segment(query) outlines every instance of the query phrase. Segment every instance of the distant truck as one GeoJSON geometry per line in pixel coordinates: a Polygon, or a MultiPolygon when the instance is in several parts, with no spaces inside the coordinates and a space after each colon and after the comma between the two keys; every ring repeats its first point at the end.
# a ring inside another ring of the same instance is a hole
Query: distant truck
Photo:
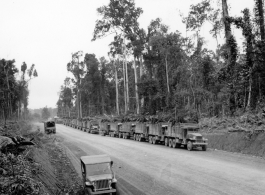
{"type": "Polygon", "coordinates": [[[94,120],[93,120],[89,122],[91,123],[90,124],[89,131],[88,132],[92,134],[99,134],[99,125],[98,121],[94,120]]]}
{"type": "Polygon", "coordinates": [[[152,144],[162,143],[166,146],[176,148],[183,146],[190,151],[195,148],[199,148],[200,147],[203,151],[207,151],[208,140],[203,137],[199,132],[199,128],[198,124],[194,123],[179,123],[173,124],[170,122],[168,123],[135,123],[135,127],[134,140],[137,141],[143,141],[141,140],[147,141],[152,144]]]}
{"type": "Polygon", "coordinates": [[[56,129],[55,122],[53,121],[45,121],[44,124],[44,132],[48,134],[52,133],[55,134],[56,133],[56,129]]]}
{"type": "Polygon", "coordinates": [[[91,156],[81,156],[80,160],[81,162],[81,170],[84,187],[85,194],[88,195],[105,194],[109,194],[116,195],[117,189],[117,181],[115,177],[115,175],[112,169],[113,162],[109,156],[107,155],[93,155],[91,156]]]}
{"type": "Polygon", "coordinates": [[[171,124],[173,123],[162,123],[162,133],[166,136],[163,136],[165,146],[172,147],[174,148],[179,147],[182,145],[190,151],[195,148],[196,148],[200,147],[204,152],[205,150],[206,152],[208,143],[207,142],[208,140],[202,136],[199,132],[199,125],[194,123],[178,123],[174,125],[171,124]]]}
{"type": "Polygon", "coordinates": [[[99,134],[103,136],[108,135],[108,122],[106,121],[102,121],[102,119],[99,123],[99,134]]]}
{"type": "Polygon", "coordinates": [[[123,122],[120,127],[119,129],[118,136],[119,138],[128,139],[133,138],[134,134],[135,126],[134,122],[123,122]]]}
{"type": "Polygon", "coordinates": [[[119,131],[121,127],[122,123],[118,122],[109,122],[107,128],[108,135],[110,135],[110,137],[118,137],[119,135],[119,131]]]}

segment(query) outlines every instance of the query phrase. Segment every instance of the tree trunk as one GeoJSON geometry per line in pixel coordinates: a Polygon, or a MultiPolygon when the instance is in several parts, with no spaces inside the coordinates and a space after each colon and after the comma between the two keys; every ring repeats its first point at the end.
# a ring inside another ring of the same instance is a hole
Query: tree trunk
{"type": "Polygon", "coordinates": [[[166,73],[167,85],[167,89],[169,95],[170,92],[169,83],[168,70],[167,56],[167,53],[165,58],[166,66],[166,73]]]}
{"type": "Polygon", "coordinates": [[[101,102],[102,112],[104,115],[105,111],[105,91],[104,93],[105,89],[104,91],[105,87],[103,82],[102,87],[101,92],[102,90],[101,98],[101,102]]]}
{"type": "Polygon", "coordinates": [[[123,59],[123,73],[124,87],[124,102],[125,108],[124,112],[126,115],[128,110],[127,107],[127,95],[126,88],[127,90],[126,83],[126,76],[125,67],[125,63],[123,59]]]}
{"type": "MultiPolygon", "coordinates": [[[[118,83],[118,79],[117,68],[115,64],[115,63],[114,61],[115,76],[115,80],[116,94],[116,107],[117,115],[120,115],[119,110],[119,94],[118,83]]],[[[119,61],[118,62],[119,64],[119,61]]]]}
{"type": "Polygon", "coordinates": [[[232,34],[231,31],[231,26],[229,22],[227,21],[227,17],[229,17],[228,9],[227,0],[222,0],[222,4],[223,16],[223,20],[225,28],[225,32],[226,42],[228,43],[229,40],[232,34]]]}
{"type": "MultiPolygon", "coordinates": [[[[143,75],[143,56],[141,53],[140,58],[140,82],[143,75]]],[[[142,108],[144,105],[144,97],[142,97],[140,102],[139,103],[140,107],[142,108]]]]}
{"type": "Polygon", "coordinates": [[[77,95],[76,105],[77,113],[77,118],[81,117],[80,116],[80,112],[79,109],[80,111],[79,97],[79,92],[78,90],[77,95]]]}
{"type": "Polygon", "coordinates": [[[255,0],[257,1],[258,11],[259,19],[260,27],[261,39],[264,43],[265,39],[265,35],[264,22],[264,15],[263,4],[263,0],[255,0]]]}
{"type": "Polygon", "coordinates": [[[138,87],[137,70],[135,56],[134,59],[134,65],[135,79],[135,89],[136,103],[136,113],[139,114],[140,112],[139,106],[139,102],[138,87]]]}
{"type": "Polygon", "coordinates": [[[124,61],[125,59],[125,67],[126,81],[126,90],[127,104],[127,110],[129,110],[130,106],[129,93],[128,78],[128,70],[126,58],[126,54],[125,54],[124,58],[125,56],[124,61]]]}
{"type": "Polygon", "coordinates": [[[251,106],[252,91],[252,75],[250,72],[249,85],[249,90],[248,97],[247,110],[249,110],[251,106]]]}
{"type": "Polygon", "coordinates": [[[82,103],[81,96],[81,92],[79,92],[79,99],[80,105],[79,103],[80,106],[80,110],[79,108],[80,112],[80,118],[82,118],[82,103]]]}
{"type": "Polygon", "coordinates": [[[140,55],[140,79],[141,81],[141,77],[143,76],[143,55],[140,55]]]}

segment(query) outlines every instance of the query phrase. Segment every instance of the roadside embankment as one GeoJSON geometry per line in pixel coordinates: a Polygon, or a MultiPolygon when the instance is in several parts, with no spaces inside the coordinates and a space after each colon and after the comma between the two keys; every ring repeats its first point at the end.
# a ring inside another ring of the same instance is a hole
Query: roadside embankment
{"type": "Polygon", "coordinates": [[[82,194],[81,180],[67,156],[64,148],[58,141],[60,138],[55,135],[47,135],[42,132],[38,126],[29,124],[31,123],[24,121],[16,122],[10,121],[6,126],[0,125],[0,144],[1,148],[0,155],[0,194],[6,195],[15,194],[49,194],[53,195],[54,194],[59,195],[82,194]]]}
{"type": "Polygon", "coordinates": [[[205,118],[200,121],[200,125],[202,129],[202,133],[208,140],[208,147],[210,148],[232,152],[236,152],[251,155],[262,157],[265,157],[265,132],[264,134],[265,126],[265,118],[261,115],[253,115],[247,114],[239,117],[229,118],[205,118]]]}

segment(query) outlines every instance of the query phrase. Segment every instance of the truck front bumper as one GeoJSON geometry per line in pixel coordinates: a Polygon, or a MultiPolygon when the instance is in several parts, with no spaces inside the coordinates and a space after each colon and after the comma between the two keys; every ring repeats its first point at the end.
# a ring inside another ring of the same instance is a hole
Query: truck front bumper
{"type": "Polygon", "coordinates": [[[104,194],[115,193],[116,191],[116,189],[111,189],[109,190],[100,191],[92,192],[94,191],[90,192],[91,195],[104,194]]]}
{"type": "Polygon", "coordinates": [[[202,143],[198,142],[193,142],[193,144],[192,142],[193,146],[203,146],[208,145],[208,143],[200,142],[202,143]]]}

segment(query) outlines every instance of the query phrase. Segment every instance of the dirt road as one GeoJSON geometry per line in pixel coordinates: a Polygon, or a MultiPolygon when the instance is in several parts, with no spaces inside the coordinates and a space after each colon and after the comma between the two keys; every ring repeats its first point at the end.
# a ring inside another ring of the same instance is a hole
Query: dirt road
{"type": "Polygon", "coordinates": [[[114,161],[114,170],[117,175],[121,193],[128,195],[133,194],[137,195],[146,194],[166,195],[187,194],[202,194],[206,195],[225,194],[230,195],[234,194],[239,195],[247,194],[258,195],[265,194],[265,160],[239,154],[235,154],[218,151],[209,150],[205,152],[201,151],[188,151],[184,149],[174,149],[159,145],[154,145],[144,142],[107,137],[91,134],[75,129],[61,125],[57,125],[57,136],[62,138],[62,142],[67,148],[68,153],[76,169],[80,172],[79,157],[83,155],[101,154],[105,153],[110,155],[114,161]]]}

